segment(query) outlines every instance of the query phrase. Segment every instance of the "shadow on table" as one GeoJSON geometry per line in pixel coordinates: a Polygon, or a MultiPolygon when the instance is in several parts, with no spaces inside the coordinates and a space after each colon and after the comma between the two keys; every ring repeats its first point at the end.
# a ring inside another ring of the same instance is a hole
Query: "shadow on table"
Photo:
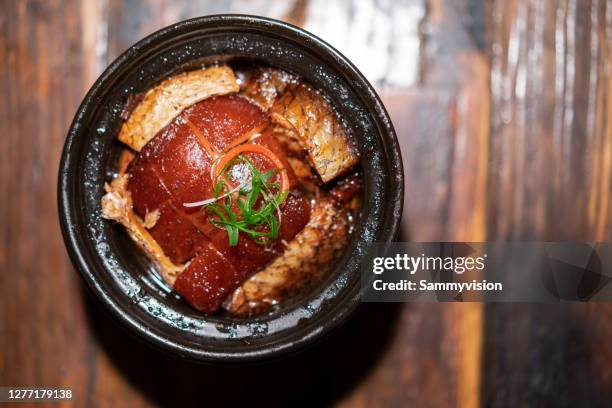
{"type": "Polygon", "coordinates": [[[200,364],[176,358],[149,347],[128,333],[99,308],[89,296],[85,294],[90,327],[97,341],[125,377],[153,402],[161,406],[214,406],[239,404],[277,406],[329,406],[349,392],[364,378],[387,349],[396,329],[401,308],[401,304],[363,304],[349,321],[326,339],[301,353],[272,362],[255,365],[216,366],[200,364]]]}

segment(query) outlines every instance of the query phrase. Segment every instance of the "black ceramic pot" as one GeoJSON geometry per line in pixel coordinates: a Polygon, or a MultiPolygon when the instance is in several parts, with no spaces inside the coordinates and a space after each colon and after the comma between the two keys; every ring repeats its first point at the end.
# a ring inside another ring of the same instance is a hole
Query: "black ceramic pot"
{"type": "Polygon", "coordinates": [[[131,47],[111,64],[91,88],[78,110],[67,136],[60,164],[58,188],[59,215],[63,234],[70,257],[93,295],[115,318],[140,338],[157,347],[181,356],[205,361],[228,362],[260,360],[293,352],[321,338],[348,318],[360,303],[360,263],[369,244],[394,240],[398,230],[403,200],[403,174],[399,146],[389,117],[376,93],[359,71],[340,53],[310,33],[281,22],[258,17],[235,15],[215,15],[184,21],[156,32],[131,47]],[[209,62],[245,60],[281,68],[300,76],[327,96],[345,121],[359,148],[365,183],[363,211],[352,240],[329,278],[314,292],[291,300],[279,310],[264,316],[243,320],[220,316],[204,316],[185,303],[161,281],[152,263],[120,227],[100,218],[100,203],[104,182],[113,178],[121,148],[115,138],[121,125],[120,113],[130,93],[145,91],[169,76],[209,62]]]}

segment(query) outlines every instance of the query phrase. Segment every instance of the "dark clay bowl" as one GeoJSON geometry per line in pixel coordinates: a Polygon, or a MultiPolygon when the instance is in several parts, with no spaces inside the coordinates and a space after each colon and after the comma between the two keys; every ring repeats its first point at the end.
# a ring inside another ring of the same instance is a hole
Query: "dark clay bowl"
{"type": "Polygon", "coordinates": [[[356,309],[360,301],[360,262],[371,243],[392,241],[398,230],[403,198],[403,175],[399,147],[390,119],[375,91],[359,71],[340,53],[310,33],[281,22],[258,17],[235,15],[216,15],[184,21],[156,32],[131,47],[111,64],[91,88],[78,110],[67,136],[60,164],[58,189],[59,215],[63,234],[70,257],[93,295],[113,316],[138,337],[157,347],[184,357],[217,362],[254,361],[281,355],[301,349],[337,327],[356,309]],[[146,91],[162,80],[179,72],[213,61],[248,61],[278,67],[298,75],[325,94],[344,120],[359,149],[365,182],[363,211],[352,240],[329,278],[313,292],[291,300],[270,314],[250,319],[238,319],[225,316],[205,316],[193,309],[163,283],[152,263],[120,227],[100,218],[100,203],[104,182],[113,179],[121,146],[115,139],[121,124],[120,113],[129,94],[146,91]]]}

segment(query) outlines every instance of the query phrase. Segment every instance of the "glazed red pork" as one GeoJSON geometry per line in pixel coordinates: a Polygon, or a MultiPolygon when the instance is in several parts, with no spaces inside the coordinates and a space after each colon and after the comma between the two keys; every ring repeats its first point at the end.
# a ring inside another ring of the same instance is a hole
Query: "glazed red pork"
{"type": "Polygon", "coordinates": [[[350,223],[358,209],[359,175],[350,171],[356,160],[356,151],[345,133],[338,135],[340,123],[322,96],[306,87],[294,77],[277,70],[261,69],[249,71],[239,85],[231,68],[223,66],[186,73],[165,81],[148,92],[133,110],[121,129],[119,139],[133,149],[133,158],[117,178],[105,186],[107,192],[102,199],[102,216],[122,223],[129,233],[157,262],[161,275],[192,306],[205,313],[214,313],[222,306],[235,315],[249,315],[264,312],[282,300],[315,283],[344,246],[351,232],[350,223]],[[334,121],[329,136],[323,128],[309,134],[309,127],[316,128],[316,123],[306,123],[294,128],[295,112],[284,120],[281,114],[288,111],[289,94],[299,85],[299,96],[317,108],[313,115],[302,111],[305,118],[326,115],[325,120],[334,121]],[[324,156],[329,151],[344,152],[346,165],[334,158],[324,156]],[[313,248],[321,252],[321,264],[313,260],[313,248]],[[348,182],[355,186],[348,195],[337,193],[345,190],[348,182]],[[323,163],[333,163],[323,174],[320,170],[323,163]],[[327,189],[322,179],[336,179],[327,189]],[[266,97],[267,104],[258,103],[262,96],[266,97]],[[257,94],[257,89],[265,89],[266,95],[257,94]]]}

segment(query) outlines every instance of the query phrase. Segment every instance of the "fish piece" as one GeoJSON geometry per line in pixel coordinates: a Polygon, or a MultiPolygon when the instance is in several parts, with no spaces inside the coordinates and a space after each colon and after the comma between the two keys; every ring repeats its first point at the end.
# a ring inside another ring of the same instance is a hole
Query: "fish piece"
{"type": "Polygon", "coordinates": [[[358,162],[359,158],[357,150],[339,119],[321,94],[303,83],[297,84],[288,84],[285,90],[270,109],[272,121],[289,129],[294,129],[299,137],[299,141],[307,152],[313,166],[321,178],[323,182],[327,182],[344,173],[358,162]]]}
{"type": "Polygon", "coordinates": [[[271,68],[263,68],[241,79],[241,94],[261,107],[264,111],[269,111],[273,122],[288,130],[283,134],[275,128],[275,134],[288,149],[289,153],[297,153],[295,142],[299,143],[300,148],[306,150],[315,169],[323,182],[327,182],[342,174],[359,161],[357,149],[348,136],[344,127],[327,101],[320,93],[302,82],[296,77],[283,71],[271,68]]]}
{"type": "Polygon", "coordinates": [[[133,213],[131,195],[126,189],[129,176],[125,174],[119,176],[109,184],[105,184],[105,188],[106,194],[102,197],[101,204],[101,214],[103,218],[115,221],[124,226],[132,239],[146,251],[156,262],[160,273],[165,281],[171,285],[184,268],[183,266],[174,264],[165,254],[161,247],[142,224],[141,220],[133,213]]]}
{"type": "MultiPolygon", "coordinates": [[[[281,126],[275,123],[273,123],[271,127],[275,138],[287,153],[288,157],[308,161],[308,153],[303,147],[296,130],[292,127],[289,128],[281,126]]],[[[308,163],[303,163],[309,166],[308,163]]]]}
{"type": "Polygon", "coordinates": [[[259,106],[265,111],[269,110],[280,95],[290,83],[298,83],[298,78],[284,71],[271,68],[260,68],[241,79],[241,94],[259,106]]]}
{"type": "Polygon", "coordinates": [[[237,92],[239,88],[232,69],[226,66],[214,66],[204,69],[191,71],[171,77],[147,92],[142,100],[136,106],[131,113],[127,121],[123,124],[118,137],[120,141],[126,144],[136,151],[140,151],[159,131],[167,125],[186,108],[213,95],[222,95],[237,92]]]}
{"type": "Polygon", "coordinates": [[[262,313],[286,298],[306,290],[322,280],[331,270],[334,261],[342,252],[349,238],[352,227],[352,222],[348,212],[348,203],[340,204],[330,197],[318,199],[311,211],[311,216],[307,224],[288,244],[283,254],[278,257],[262,270],[252,276],[233,292],[224,303],[224,308],[233,314],[239,316],[249,316],[262,313]]]}

